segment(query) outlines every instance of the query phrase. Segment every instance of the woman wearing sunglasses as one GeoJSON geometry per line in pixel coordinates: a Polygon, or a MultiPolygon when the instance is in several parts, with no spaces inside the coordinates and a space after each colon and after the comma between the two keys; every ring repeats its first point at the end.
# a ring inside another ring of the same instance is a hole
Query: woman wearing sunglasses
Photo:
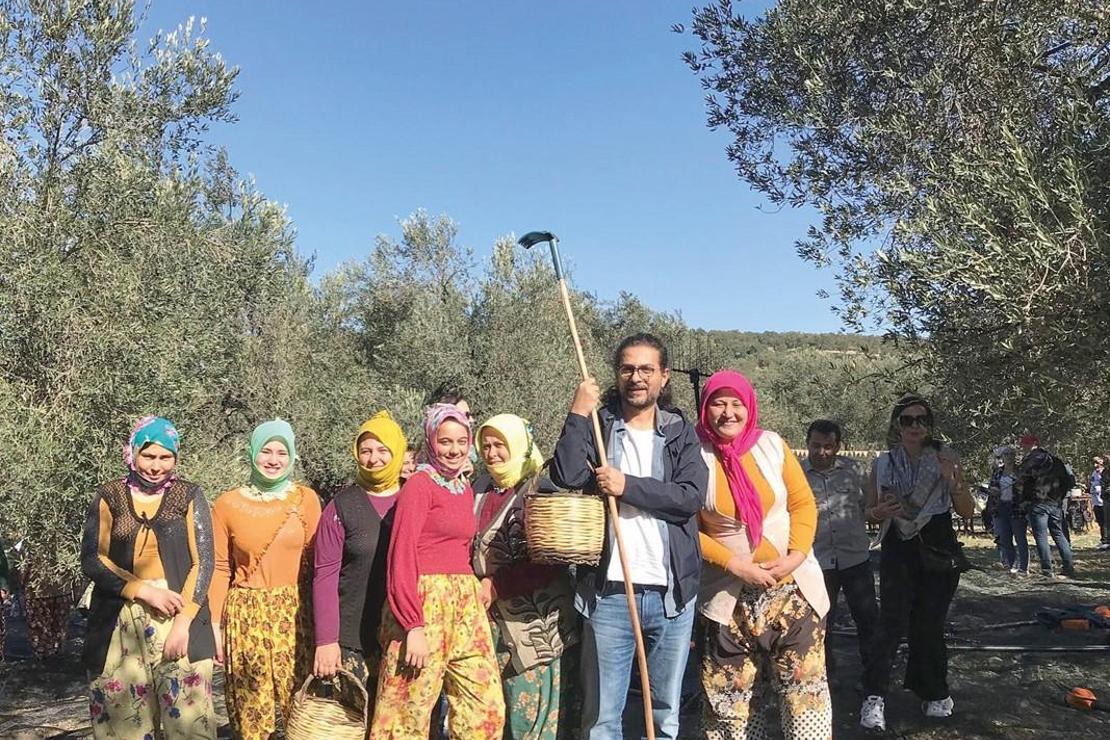
{"type": "MultiPolygon", "coordinates": [[[[902,636],[908,635],[909,650],[904,686],[919,695],[926,717],[949,717],[953,708],[947,680],[947,658],[944,634],[946,617],[962,571],[968,567],[952,525],[952,508],[963,517],[973,516],[973,500],[963,478],[958,456],[934,437],[934,416],[928,403],[918,396],[905,396],[892,409],[888,434],[889,449],[874,462],[868,483],[866,513],[870,520],[881,522],[880,539],[882,546],[880,573],[881,627],[876,656],[882,687],[888,686],[891,670],[902,636]]],[[[869,695],[861,708],[861,726],[870,729],[885,729],[884,695],[869,695]]]]}

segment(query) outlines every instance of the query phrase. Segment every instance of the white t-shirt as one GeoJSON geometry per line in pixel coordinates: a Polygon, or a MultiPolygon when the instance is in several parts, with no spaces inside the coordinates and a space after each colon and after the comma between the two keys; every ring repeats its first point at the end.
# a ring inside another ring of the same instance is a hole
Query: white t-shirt
{"type": "MultiPolygon", "coordinates": [[[[621,501],[619,505],[621,530],[631,581],[638,585],[666,586],[668,582],[663,539],[657,518],[621,501]]],[[[655,443],[654,429],[638,430],[626,427],[622,440],[621,471],[629,476],[651,478],[652,469],[653,447],[655,443]]],[[[609,542],[611,556],[607,571],[607,581],[623,582],[623,576],[614,533],[610,525],[609,542]]]]}

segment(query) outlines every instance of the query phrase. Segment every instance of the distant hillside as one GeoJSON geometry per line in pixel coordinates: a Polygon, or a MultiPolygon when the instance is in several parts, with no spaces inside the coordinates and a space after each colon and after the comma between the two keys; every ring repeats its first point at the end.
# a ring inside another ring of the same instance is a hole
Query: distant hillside
{"type": "Polygon", "coordinates": [[[833,333],[783,332],[751,332],[732,330],[724,331],[716,330],[706,332],[714,340],[723,346],[735,349],[739,353],[749,353],[763,349],[779,351],[805,348],[823,350],[858,351],[862,349],[877,350],[884,345],[882,338],[875,336],[833,333]]]}
{"type": "Polygon", "coordinates": [[[781,332],[708,331],[707,335],[713,343],[716,354],[738,367],[761,367],[782,362],[785,355],[792,353],[811,353],[819,355],[868,355],[872,356],[896,354],[897,350],[876,336],[823,333],[781,332]]]}
{"type": "Polygon", "coordinates": [[[766,426],[783,434],[796,446],[802,446],[805,429],[814,418],[831,418],[843,424],[849,445],[857,449],[872,449],[882,442],[890,402],[913,384],[901,369],[904,361],[898,348],[875,336],[786,332],[711,331],[706,333],[710,345],[708,363],[714,367],[733,367],[748,376],[759,395],[762,421],[766,426]]]}

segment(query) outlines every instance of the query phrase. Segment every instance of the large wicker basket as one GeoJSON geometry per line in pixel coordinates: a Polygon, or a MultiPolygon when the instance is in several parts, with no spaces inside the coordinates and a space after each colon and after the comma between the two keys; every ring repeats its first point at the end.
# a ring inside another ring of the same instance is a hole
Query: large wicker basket
{"type": "Polygon", "coordinates": [[[550,493],[529,493],[524,500],[525,533],[530,558],[533,562],[552,564],[596,565],[599,561],[606,533],[605,507],[601,497],[568,491],[550,493]]]}
{"type": "Polygon", "coordinates": [[[310,675],[295,695],[285,733],[286,740],[365,740],[368,730],[368,712],[369,704],[366,690],[363,684],[349,671],[341,669],[337,675],[339,681],[348,681],[357,687],[362,699],[362,709],[347,706],[335,698],[319,696],[309,692],[310,684],[318,679],[310,675]]]}

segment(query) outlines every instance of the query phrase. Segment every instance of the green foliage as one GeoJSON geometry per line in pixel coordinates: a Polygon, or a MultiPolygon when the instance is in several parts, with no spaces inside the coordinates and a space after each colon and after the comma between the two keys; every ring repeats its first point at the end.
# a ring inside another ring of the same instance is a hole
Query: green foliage
{"type": "MultiPolygon", "coordinates": [[[[131,2],[0,2],[0,234],[0,538],[25,544],[14,564],[37,592],[66,591],[78,576],[78,542],[86,508],[96,484],[123,473],[120,448],[135,418],[154,412],[174,420],[182,434],[181,472],[213,495],[244,481],[246,436],[256,423],[279,415],[298,432],[299,476],[325,494],[344,484],[351,472],[350,437],[357,425],[380,408],[389,408],[416,441],[425,395],[446,380],[462,386],[480,419],[499,412],[521,413],[533,421],[541,449],[551,452],[579,375],[553,273],[542,254],[515,249],[511,237],[499,240],[483,264],[457,240],[457,226],[448,218],[417,211],[399,224],[399,236],[379,236],[367,257],[312,280],[309,264],[293,250],[293,231],[284,211],[236,173],[226,153],[203,147],[201,137],[210,122],[231,120],[235,74],[208,46],[201,29],[190,23],[140,49],[133,41],[137,20],[131,2]]],[[[777,355],[750,368],[765,398],[766,419],[796,440],[810,403],[864,428],[870,374],[896,361],[882,350],[873,368],[870,355],[806,354],[825,343],[847,353],[856,340],[761,338],[777,355]]],[[[689,329],[677,316],[653,311],[628,292],[612,303],[571,292],[589,367],[604,385],[612,380],[611,349],[630,332],[653,331],[671,347],[674,367],[710,371],[748,357],[715,335],[689,329]]],[[[680,408],[693,415],[693,391],[684,376],[672,380],[680,408]]]]}
{"type": "Polygon", "coordinates": [[[174,419],[184,435],[183,471],[214,492],[242,481],[244,436],[254,423],[279,413],[290,418],[305,434],[304,473],[314,480],[334,479],[330,423],[351,423],[368,403],[370,388],[343,335],[327,331],[304,263],[292,252],[292,235],[284,212],[241,181],[222,155],[202,156],[197,137],[208,122],[228,117],[234,76],[189,25],[155,40],[146,54],[138,56],[131,43],[135,22],[131,3],[3,3],[0,25],[6,141],[0,205],[0,411],[0,504],[4,537],[26,542],[17,565],[42,589],[66,588],[75,571],[80,524],[94,484],[121,473],[120,446],[133,419],[152,410],[174,419]]]}
{"type": "Polygon", "coordinates": [[[1110,100],[1110,5],[1086,0],[1019,0],[997,3],[782,0],[760,18],[743,18],[727,0],[695,10],[691,31],[700,46],[685,57],[707,91],[708,124],[732,134],[728,155],[740,175],[774,203],[815,206],[822,220],[797,247],[802,257],[838,271],[841,316],[850,328],[877,327],[895,339],[937,391],[964,447],[983,448],[1025,427],[1061,443],[1096,449],[1108,443],[1102,420],[1108,414],[1106,294],[1110,246],[1106,207],[1110,100]]]}
{"type": "Polygon", "coordinates": [[[761,407],[761,424],[780,433],[793,447],[803,447],[808,425],[819,417],[839,422],[844,432],[846,447],[853,449],[884,449],[889,409],[898,397],[910,391],[919,392],[925,390],[922,380],[907,363],[905,354],[877,337],[827,334],[716,331],[709,333],[720,354],[720,363],[743,372],[756,387],[761,407]]]}

